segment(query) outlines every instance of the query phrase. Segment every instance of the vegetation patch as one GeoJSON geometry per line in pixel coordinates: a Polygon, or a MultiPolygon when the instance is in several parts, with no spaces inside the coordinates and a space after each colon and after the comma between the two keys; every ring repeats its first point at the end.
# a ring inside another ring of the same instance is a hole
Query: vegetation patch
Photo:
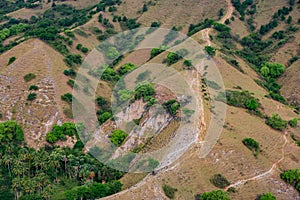
{"type": "Polygon", "coordinates": [[[282,179],[286,182],[293,186],[299,193],[300,191],[300,170],[298,169],[290,169],[292,170],[288,170],[282,173],[281,174],[281,179],[282,179]]]}
{"type": "Polygon", "coordinates": [[[127,133],[122,130],[114,130],[110,135],[110,141],[116,146],[121,146],[121,145],[124,141],[128,135],[127,133]]]}
{"type": "Polygon", "coordinates": [[[177,191],[177,189],[172,187],[168,185],[163,185],[163,187],[162,187],[165,194],[168,198],[173,199],[175,198],[175,194],[177,191]]]}
{"type": "Polygon", "coordinates": [[[242,141],[245,146],[253,152],[256,157],[259,152],[260,147],[259,149],[259,143],[253,139],[251,138],[244,138],[246,139],[242,139],[244,140],[242,141]]]}
{"type": "Polygon", "coordinates": [[[32,73],[28,73],[30,74],[26,74],[24,77],[25,82],[28,82],[36,78],[36,75],[32,73]]]}
{"type": "Polygon", "coordinates": [[[227,192],[226,192],[222,190],[216,190],[208,192],[207,192],[200,194],[195,195],[195,200],[230,200],[230,198],[227,192]]]}
{"type": "Polygon", "coordinates": [[[287,128],[287,126],[288,122],[284,120],[277,114],[273,114],[272,117],[268,117],[266,121],[266,124],[273,128],[273,129],[282,131],[287,128]]]}
{"type": "Polygon", "coordinates": [[[219,174],[215,174],[210,180],[211,183],[215,186],[219,188],[224,188],[230,185],[230,183],[223,175],[219,174]]]}

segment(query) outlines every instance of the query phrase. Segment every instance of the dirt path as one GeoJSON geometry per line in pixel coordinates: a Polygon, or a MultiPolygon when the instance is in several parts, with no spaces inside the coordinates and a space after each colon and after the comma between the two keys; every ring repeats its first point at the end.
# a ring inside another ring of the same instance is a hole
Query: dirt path
{"type": "Polygon", "coordinates": [[[227,191],[230,187],[237,187],[243,185],[249,181],[253,181],[258,180],[270,174],[276,169],[278,169],[278,165],[285,157],[285,148],[288,141],[286,135],[287,135],[287,131],[286,131],[283,136],[284,140],[284,143],[282,147],[282,155],[280,159],[274,163],[273,164],[271,168],[267,171],[258,175],[247,179],[243,179],[236,182],[230,185],[223,190],[227,191]]]}
{"type": "MultiPolygon", "coordinates": [[[[223,18],[219,20],[219,24],[220,23],[224,24],[226,20],[227,19],[231,18],[233,14],[234,8],[231,2],[231,0],[226,0],[228,5],[228,8],[226,14],[222,17],[223,18]]],[[[212,28],[209,28],[202,30],[202,36],[204,40],[208,43],[208,46],[211,46],[211,41],[209,36],[209,32],[213,29],[212,28]]]]}
{"type": "MultiPolygon", "coordinates": [[[[120,197],[120,195],[125,194],[134,190],[144,185],[145,184],[154,177],[152,174],[148,174],[144,179],[135,185],[127,189],[113,195],[102,198],[100,199],[115,199],[120,197]]],[[[228,9],[226,15],[218,22],[223,23],[224,23],[226,19],[230,18],[232,16],[234,8],[231,3],[231,0],[226,0],[228,5],[228,9]]],[[[211,29],[212,28],[208,28],[201,31],[203,36],[204,40],[206,40],[209,46],[211,45],[210,37],[209,36],[209,32],[211,29]]],[[[163,173],[172,170],[177,167],[178,167],[179,163],[177,162],[178,163],[172,166],[169,166],[156,173],[158,173],[162,174],[163,173]]],[[[199,82],[201,78],[199,75],[199,73],[197,73],[196,76],[198,81],[196,81],[193,79],[190,86],[192,87],[194,85],[198,86],[199,82]]],[[[205,124],[204,118],[201,118],[201,122],[204,126],[205,124]]],[[[204,109],[203,107],[202,110],[203,113],[202,113],[199,115],[204,116],[204,109]]],[[[200,96],[201,102],[203,106],[202,98],[200,96]]]]}

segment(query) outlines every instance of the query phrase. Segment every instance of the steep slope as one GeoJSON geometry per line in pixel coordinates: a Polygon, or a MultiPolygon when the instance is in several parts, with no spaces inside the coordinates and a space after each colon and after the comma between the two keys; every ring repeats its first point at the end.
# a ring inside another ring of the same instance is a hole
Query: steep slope
{"type": "Polygon", "coordinates": [[[59,123],[67,119],[63,113],[64,109],[69,106],[61,100],[60,96],[72,90],[66,83],[68,79],[66,77],[63,72],[67,67],[63,61],[63,57],[45,43],[37,39],[30,39],[0,56],[1,70],[0,68],[1,78],[1,104],[2,120],[15,120],[21,124],[24,128],[26,140],[29,146],[39,147],[43,145],[45,141],[45,135],[55,123],[59,123]],[[24,76],[30,73],[35,74],[36,78],[27,82],[25,81],[24,76]],[[27,100],[29,93],[36,93],[36,99],[31,101],[27,100]],[[15,56],[16,60],[12,64],[8,65],[8,59],[15,56]],[[38,86],[38,90],[29,90],[30,85],[34,85],[38,86]]]}

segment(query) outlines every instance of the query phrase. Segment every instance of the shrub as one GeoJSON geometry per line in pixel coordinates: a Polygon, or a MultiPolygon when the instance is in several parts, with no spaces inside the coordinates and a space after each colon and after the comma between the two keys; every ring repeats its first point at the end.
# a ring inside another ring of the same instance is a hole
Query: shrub
{"type": "Polygon", "coordinates": [[[15,61],[16,59],[16,57],[10,57],[8,62],[8,66],[9,65],[15,61]]]}
{"type": "Polygon", "coordinates": [[[277,78],[281,76],[285,70],[285,68],[282,64],[276,63],[270,63],[266,62],[268,63],[264,63],[261,68],[261,72],[263,76],[268,77],[268,76],[272,78],[277,78]]]}
{"type": "Polygon", "coordinates": [[[273,114],[271,118],[270,116],[266,121],[267,126],[268,125],[274,129],[282,131],[283,130],[286,128],[287,128],[287,121],[283,120],[278,114],[273,114]]]}
{"type": "Polygon", "coordinates": [[[286,182],[293,186],[299,193],[300,191],[300,170],[298,169],[290,169],[292,170],[288,170],[282,173],[281,174],[281,179],[282,179],[286,182]]]}
{"type": "Polygon", "coordinates": [[[226,93],[226,103],[233,106],[246,108],[250,110],[257,110],[260,104],[258,99],[254,98],[248,91],[241,91],[243,92],[237,91],[233,91],[227,90],[226,93]]]}
{"type": "Polygon", "coordinates": [[[133,64],[131,63],[127,63],[123,65],[122,65],[118,71],[119,74],[122,75],[123,75],[135,69],[137,67],[133,64]]]}
{"type": "Polygon", "coordinates": [[[167,64],[170,65],[175,64],[180,58],[180,56],[175,53],[171,52],[170,51],[167,55],[167,64]]]}
{"type": "Polygon", "coordinates": [[[150,97],[155,94],[155,90],[152,84],[150,83],[145,83],[143,84],[138,84],[135,88],[134,93],[134,97],[136,100],[139,99],[143,98],[145,101],[147,97],[150,97]]]}
{"type": "Polygon", "coordinates": [[[192,61],[190,60],[186,60],[182,63],[187,67],[190,68],[192,65],[192,61]]]}
{"type": "Polygon", "coordinates": [[[75,85],[75,81],[71,79],[70,78],[67,82],[68,85],[75,89],[79,88],[79,87],[76,83],[75,85]]]}
{"type": "Polygon", "coordinates": [[[208,54],[209,55],[213,57],[214,55],[215,57],[216,52],[215,48],[214,48],[210,46],[205,46],[205,50],[208,54]]]}
{"type": "Polygon", "coordinates": [[[172,187],[168,185],[163,185],[163,187],[162,187],[165,194],[165,195],[171,199],[174,199],[175,195],[175,193],[177,190],[177,189],[172,187]]]}
{"type": "Polygon", "coordinates": [[[124,141],[128,135],[127,133],[121,130],[114,130],[110,136],[110,139],[112,143],[116,146],[120,146],[124,141]]]}
{"type": "Polygon", "coordinates": [[[219,188],[224,188],[230,185],[230,183],[223,175],[219,174],[215,174],[210,180],[211,183],[215,186],[219,188]]]}
{"type": "Polygon", "coordinates": [[[155,21],[156,22],[153,22],[151,23],[151,27],[160,27],[160,23],[155,21]]]}
{"type": "Polygon", "coordinates": [[[36,99],[37,94],[35,93],[30,93],[27,97],[28,102],[29,101],[34,101],[32,100],[36,99]]]}
{"type": "Polygon", "coordinates": [[[76,72],[72,69],[68,69],[70,70],[64,70],[63,74],[64,72],[64,75],[72,77],[75,77],[76,76],[76,72]]]}
{"type": "Polygon", "coordinates": [[[173,116],[176,116],[177,112],[180,107],[180,105],[177,101],[173,99],[174,100],[168,100],[167,102],[163,103],[163,107],[167,110],[167,112],[173,116]]]}
{"type": "Polygon", "coordinates": [[[98,118],[98,122],[99,120],[100,126],[102,124],[112,117],[112,114],[109,112],[106,112],[102,113],[98,118]]]}
{"type": "Polygon", "coordinates": [[[230,200],[230,198],[227,192],[225,192],[221,190],[216,190],[214,191],[206,192],[201,194],[197,194],[195,197],[195,200],[230,200]]]}
{"type": "Polygon", "coordinates": [[[82,47],[81,50],[83,53],[87,53],[89,51],[87,47],[82,47]]]}
{"type": "Polygon", "coordinates": [[[259,148],[259,143],[253,139],[251,138],[244,138],[246,139],[242,139],[244,140],[242,141],[245,146],[252,151],[257,152],[258,152],[259,148]]]}
{"type": "Polygon", "coordinates": [[[34,85],[31,85],[29,88],[29,90],[38,90],[38,86],[34,85]]]}
{"type": "Polygon", "coordinates": [[[81,49],[83,45],[79,43],[79,44],[76,45],[76,49],[78,50],[82,50],[81,49]]]}
{"type": "Polygon", "coordinates": [[[259,197],[259,200],[276,200],[276,197],[271,193],[266,193],[262,195],[259,197]]]}
{"type": "Polygon", "coordinates": [[[25,82],[28,82],[36,78],[36,75],[32,73],[28,73],[30,74],[26,74],[24,77],[25,82]]]}
{"type": "Polygon", "coordinates": [[[151,51],[151,58],[153,58],[158,55],[164,51],[166,50],[159,48],[153,48],[151,51]]]}
{"type": "Polygon", "coordinates": [[[73,99],[73,95],[69,93],[67,93],[61,96],[61,98],[62,100],[68,103],[72,103],[73,99]]]}
{"type": "Polygon", "coordinates": [[[298,119],[299,118],[295,118],[293,119],[288,121],[288,124],[292,127],[297,127],[298,119]]]}

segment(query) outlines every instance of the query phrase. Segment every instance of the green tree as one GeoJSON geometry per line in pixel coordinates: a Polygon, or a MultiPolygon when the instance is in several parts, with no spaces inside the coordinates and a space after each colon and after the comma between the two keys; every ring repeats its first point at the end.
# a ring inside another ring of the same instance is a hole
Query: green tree
{"type": "Polygon", "coordinates": [[[297,127],[298,122],[298,118],[294,118],[294,119],[288,121],[288,124],[292,127],[297,127]]]}
{"type": "Polygon", "coordinates": [[[15,61],[16,59],[16,57],[10,57],[8,62],[8,66],[9,65],[15,61]]]}
{"type": "Polygon", "coordinates": [[[106,55],[108,58],[113,60],[118,58],[120,55],[120,54],[116,47],[111,47],[113,46],[109,47],[107,52],[106,55]]]}
{"type": "Polygon", "coordinates": [[[134,96],[136,100],[139,99],[143,98],[144,100],[148,97],[150,97],[155,94],[155,89],[151,83],[141,83],[143,84],[139,84],[135,87],[134,92],[134,96]]]}
{"type": "Polygon", "coordinates": [[[259,149],[259,143],[253,139],[251,138],[244,138],[246,139],[242,139],[244,140],[242,141],[244,145],[248,147],[250,150],[254,151],[258,151],[259,149]]]}
{"type": "Polygon", "coordinates": [[[215,48],[214,48],[210,46],[205,46],[205,50],[207,53],[209,55],[213,57],[216,55],[216,51],[215,48]]]}
{"type": "Polygon", "coordinates": [[[124,142],[124,141],[128,135],[127,133],[121,130],[115,130],[111,133],[110,138],[111,141],[114,145],[119,146],[124,142]]]}
{"type": "Polygon", "coordinates": [[[270,116],[266,121],[266,124],[273,128],[274,129],[282,131],[283,130],[286,128],[287,128],[287,123],[288,125],[287,121],[283,120],[278,114],[273,114],[271,118],[270,116]]]}
{"type": "Polygon", "coordinates": [[[268,62],[263,64],[261,69],[263,70],[260,72],[264,72],[261,74],[264,75],[264,76],[268,74],[271,78],[277,78],[281,76],[284,72],[285,71],[285,67],[281,64],[277,63],[268,63],[268,62]],[[267,69],[266,68],[270,69],[269,70],[269,73],[267,73],[267,69]]]}
{"type": "Polygon", "coordinates": [[[276,200],[276,197],[271,193],[265,193],[259,197],[259,200],[276,200]]]}
{"type": "Polygon", "coordinates": [[[100,126],[102,124],[112,117],[112,114],[109,112],[106,112],[102,113],[98,118],[98,122],[99,120],[100,126]]]}
{"type": "Polygon", "coordinates": [[[268,77],[270,72],[269,68],[267,66],[263,66],[260,70],[260,72],[264,77],[268,77]]]}
{"type": "Polygon", "coordinates": [[[135,69],[137,67],[133,64],[131,63],[127,63],[123,65],[119,68],[118,73],[121,75],[123,75],[135,69]]]}
{"type": "Polygon", "coordinates": [[[27,97],[28,102],[29,101],[34,101],[32,100],[36,99],[37,94],[35,93],[30,93],[27,97]]]}
{"type": "Polygon", "coordinates": [[[177,54],[172,52],[169,52],[167,55],[167,64],[170,65],[175,64],[180,58],[181,57],[177,54]]]}

